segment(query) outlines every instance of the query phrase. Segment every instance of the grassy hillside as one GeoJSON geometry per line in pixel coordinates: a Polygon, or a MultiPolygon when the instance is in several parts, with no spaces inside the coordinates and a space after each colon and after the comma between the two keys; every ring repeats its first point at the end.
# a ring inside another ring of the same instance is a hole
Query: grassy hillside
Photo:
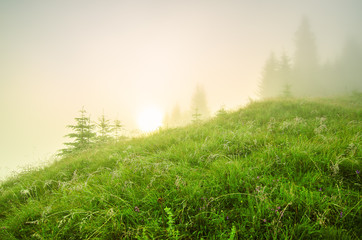
{"type": "Polygon", "coordinates": [[[27,172],[3,182],[0,186],[0,239],[228,239],[246,239],[250,238],[269,239],[357,239],[362,235],[361,196],[361,183],[362,94],[348,97],[328,99],[300,100],[274,100],[252,103],[236,112],[229,113],[223,112],[210,121],[181,128],[162,130],[150,136],[102,146],[67,157],[46,168],[27,172]]]}

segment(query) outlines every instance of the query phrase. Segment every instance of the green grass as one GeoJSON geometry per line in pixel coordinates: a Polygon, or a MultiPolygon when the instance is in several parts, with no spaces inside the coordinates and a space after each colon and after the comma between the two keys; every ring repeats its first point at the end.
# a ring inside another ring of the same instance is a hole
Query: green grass
{"type": "Polygon", "coordinates": [[[250,103],[247,107],[231,113],[223,113],[209,121],[180,128],[162,130],[152,135],[115,143],[111,143],[68,156],[47,167],[22,173],[1,183],[0,188],[0,239],[250,239],[358,239],[362,234],[362,213],[361,176],[358,172],[362,170],[361,156],[362,118],[362,95],[357,94],[347,97],[309,100],[305,99],[274,100],[250,103]]]}

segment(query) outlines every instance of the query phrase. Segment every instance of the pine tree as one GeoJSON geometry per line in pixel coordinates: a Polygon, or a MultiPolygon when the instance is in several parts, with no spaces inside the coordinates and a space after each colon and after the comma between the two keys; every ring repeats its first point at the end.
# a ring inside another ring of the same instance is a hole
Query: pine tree
{"type": "Polygon", "coordinates": [[[309,21],[307,17],[303,17],[300,25],[298,29],[295,34],[295,57],[294,61],[296,69],[304,71],[314,69],[318,66],[318,57],[316,44],[314,35],[311,30],[309,21]]]}
{"type": "Polygon", "coordinates": [[[192,117],[192,122],[194,123],[198,123],[201,121],[202,113],[201,115],[198,109],[199,108],[196,108],[193,110],[192,117]]]}
{"type": "Polygon", "coordinates": [[[112,131],[114,135],[114,137],[116,141],[117,143],[120,137],[121,137],[121,133],[123,126],[124,125],[122,125],[120,120],[116,119],[115,121],[114,119],[114,123],[112,127],[112,131]]]}
{"type": "Polygon", "coordinates": [[[65,136],[74,140],[70,142],[65,143],[63,144],[69,147],[60,151],[62,151],[61,155],[67,154],[75,151],[84,149],[90,146],[90,145],[93,141],[96,134],[93,132],[94,126],[95,125],[91,124],[90,116],[87,116],[87,113],[83,106],[82,109],[78,112],[80,112],[80,116],[75,118],[76,124],[74,125],[68,125],[67,127],[75,131],[65,136]]]}
{"type": "Polygon", "coordinates": [[[226,116],[227,112],[227,110],[226,110],[224,105],[222,106],[221,107],[217,112],[216,115],[217,117],[226,116]]]}
{"type": "Polygon", "coordinates": [[[362,69],[361,65],[362,59],[362,48],[358,43],[356,39],[350,38],[346,42],[341,55],[337,62],[337,68],[339,72],[338,75],[338,82],[334,84],[340,87],[339,91],[341,92],[362,91],[362,69]]]}
{"type": "Polygon", "coordinates": [[[292,93],[291,89],[292,85],[292,68],[291,66],[289,57],[284,53],[283,53],[280,59],[277,77],[278,77],[280,86],[282,91],[282,96],[285,97],[292,97],[292,93]]]}
{"type": "Polygon", "coordinates": [[[317,77],[319,68],[318,59],[317,49],[314,35],[311,30],[308,18],[304,17],[302,20],[301,24],[295,34],[295,48],[294,63],[295,81],[295,85],[294,89],[298,95],[315,95],[319,93],[320,89],[320,84],[317,77]]]}
{"type": "Polygon", "coordinates": [[[207,104],[206,95],[204,90],[202,86],[198,85],[197,86],[195,92],[192,98],[191,107],[192,114],[194,114],[196,110],[197,114],[200,114],[199,118],[207,118],[211,115],[210,114],[207,104]]]}
{"type": "Polygon", "coordinates": [[[262,72],[261,81],[259,87],[259,95],[263,98],[267,98],[274,97],[278,95],[279,89],[277,81],[278,61],[276,58],[274,53],[272,52],[266,62],[263,68],[262,72]]]}
{"type": "Polygon", "coordinates": [[[104,112],[101,117],[98,120],[97,126],[98,130],[98,135],[97,137],[99,142],[105,142],[109,140],[110,139],[111,127],[110,120],[105,118],[104,112]]]}

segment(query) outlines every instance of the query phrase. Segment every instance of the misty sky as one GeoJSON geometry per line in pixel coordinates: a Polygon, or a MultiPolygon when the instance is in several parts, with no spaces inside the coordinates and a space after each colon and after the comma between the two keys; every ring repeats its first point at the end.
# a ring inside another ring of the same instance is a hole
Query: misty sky
{"type": "Polygon", "coordinates": [[[245,0],[216,1],[210,0],[159,0],[101,1],[83,0],[33,1],[1,0],[0,5],[0,167],[0,177],[18,166],[45,160],[51,154],[58,150],[67,139],[62,137],[70,131],[64,127],[72,122],[83,105],[95,121],[103,112],[111,119],[118,118],[130,129],[137,128],[136,121],[139,111],[152,105],[169,112],[177,102],[184,111],[188,110],[191,98],[197,83],[202,84],[206,92],[210,109],[214,112],[222,106],[233,109],[245,103],[249,97],[255,98],[261,69],[271,51],[278,53],[284,52],[293,57],[293,36],[299,25],[303,15],[309,18],[316,40],[321,61],[332,60],[339,54],[345,41],[349,36],[362,40],[362,0],[272,0],[249,1],[245,0]]]}

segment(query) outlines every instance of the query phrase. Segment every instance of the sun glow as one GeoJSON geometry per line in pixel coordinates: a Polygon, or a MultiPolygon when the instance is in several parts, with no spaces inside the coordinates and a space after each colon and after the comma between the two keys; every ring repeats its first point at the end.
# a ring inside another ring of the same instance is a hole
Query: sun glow
{"type": "Polygon", "coordinates": [[[163,114],[161,110],[155,107],[150,107],[142,110],[138,116],[137,120],[139,129],[144,132],[150,132],[154,131],[160,127],[162,126],[163,114]]]}

